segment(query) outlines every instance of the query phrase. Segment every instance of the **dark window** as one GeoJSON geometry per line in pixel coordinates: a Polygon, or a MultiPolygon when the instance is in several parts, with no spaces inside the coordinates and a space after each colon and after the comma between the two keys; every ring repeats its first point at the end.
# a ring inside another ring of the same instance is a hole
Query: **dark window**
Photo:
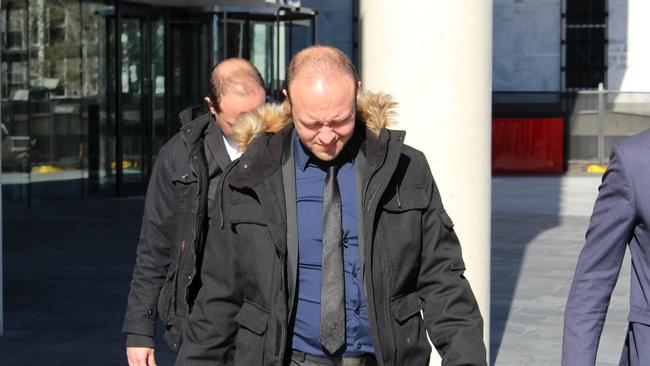
{"type": "Polygon", "coordinates": [[[23,44],[23,34],[20,32],[8,32],[7,35],[7,45],[9,49],[14,48],[21,48],[23,44]]]}
{"type": "Polygon", "coordinates": [[[51,46],[57,46],[65,40],[65,30],[66,29],[57,27],[58,28],[50,28],[49,31],[49,41],[51,46]]]}
{"type": "Polygon", "coordinates": [[[570,90],[581,89],[596,89],[599,83],[604,83],[607,69],[606,56],[607,33],[606,28],[607,17],[606,0],[566,0],[566,10],[564,17],[565,33],[563,43],[565,50],[564,65],[565,87],[570,90]]]}
{"type": "Polygon", "coordinates": [[[607,16],[606,5],[606,0],[566,0],[566,25],[579,24],[605,24],[607,16]]]}

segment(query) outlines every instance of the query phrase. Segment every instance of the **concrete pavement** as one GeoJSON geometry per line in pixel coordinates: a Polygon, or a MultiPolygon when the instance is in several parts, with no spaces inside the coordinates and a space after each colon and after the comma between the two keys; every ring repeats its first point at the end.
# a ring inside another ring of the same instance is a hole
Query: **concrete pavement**
{"type": "MultiPolygon", "coordinates": [[[[46,203],[38,203],[30,210],[23,208],[5,208],[3,213],[5,276],[5,333],[0,339],[0,365],[13,366],[43,365],[54,366],[99,365],[103,366],[126,365],[125,358],[124,338],[120,331],[135,253],[144,199],[102,199],[79,202],[69,198],[58,202],[54,199],[46,203]]],[[[157,356],[160,366],[173,365],[173,354],[161,346],[157,356]]]]}

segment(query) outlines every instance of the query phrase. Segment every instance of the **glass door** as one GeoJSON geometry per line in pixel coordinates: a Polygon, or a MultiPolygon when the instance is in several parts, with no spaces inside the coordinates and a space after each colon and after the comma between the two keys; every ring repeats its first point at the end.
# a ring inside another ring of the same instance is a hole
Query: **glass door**
{"type": "Polygon", "coordinates": [[[164,62],[160,48],[165,45],[152,45],[154,40],[161,42],[164,38],[164,27],[160,27],[160,20],[152,19],[151,8],[122,5],[118,5],[114,49],[115,115],[115,156],[110,168],[115,173],[115,191],[118,196],[144,194],[152,163],[152,148],[154,143],[160,144],[160,126],[161,112],[164,108],[164,98],[153,98],[153,95],[164,95],[165,90],[164,75],[164,62]]]}
{"type": "Polygon", "coordinates": [[[178,131],[180,126],[177,116],[179,112],[186,108],[204,104],[203,99],[208,93],[208,85],[210,69],[213,61],[212,51],[211,18],[209,14],[179,13],[170,17],[169,28],[169,39],[170,45],[169,56],[170,84],[169,117],[170,121],[168,134],[170,137],[178,131]]]}
{"type": "Polygon", "coordinates": [[[244,12],[239,9],[235,11],[229,11],[225,8],[215,14],[218,20],[216,29],[218,58],[239,57],[250,60],[258,69],[262,75],[267,85],[267,94],[271,100],[279,100],[283,99],[281,92],[284,83],[286,66],[293,55],[303,48],[315,43],[315,13],[280,7],[279,8],[253,9],[249,12],[244,12]]]}
{"type": "Polygon", "coordinates": [[[138,17],[124,17],[121,23],[122,27],[120,35],[121,50],[119,72],[120,81],[121,107],[119,119],[121,123],[120,141],[118,145],[118,160],[117,164],[118,175],[124,188],[130,185],[142,185],[146,180],[145,161],[145,131],[147,91],[148,81],[144,66],[148,64],[145,59],[147,42],[146,25],[146,19],[138,17]]]}

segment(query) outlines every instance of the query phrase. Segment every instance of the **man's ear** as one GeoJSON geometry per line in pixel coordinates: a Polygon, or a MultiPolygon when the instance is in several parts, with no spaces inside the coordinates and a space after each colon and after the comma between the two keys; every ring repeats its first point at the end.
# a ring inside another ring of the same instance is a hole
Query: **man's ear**
{"type": "Polygon", "coordinates": [[[210,98],[210,97],[207,96],[203,98],[204,101],[208,107],[210,111],[210,113],[216,116],[217,112],[217,111],[210,98]]]}
{"type": "Polygon", "coordinates": [[[362,86],[362,82],[360,79],[358,82],[357,89],[360,90],[362,86]]]}
{"type": "Polygon", "coordinates": [[[282,89],[282,94],[286,97],[284,98],[288,98],[288,91],[286,89],[282,89]]]}

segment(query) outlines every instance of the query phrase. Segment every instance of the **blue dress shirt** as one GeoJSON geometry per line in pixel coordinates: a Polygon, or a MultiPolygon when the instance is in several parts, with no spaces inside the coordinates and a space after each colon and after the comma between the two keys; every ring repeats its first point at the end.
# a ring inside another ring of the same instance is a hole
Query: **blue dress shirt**
{"type": "MultiPolygon", "coordinates": [[[[298,267],[297,298],[295,324],[293,330],[293,349],[317,356],[325,356],[320,340],[320,298],[321,280],[323,209],[323,190],[326,171],[321,162],[304,147],[294,131],[294,149],[296,180],[296,198],[298,237],[298,267]]],[[[346,335],[346,345],[342,355],[351,357],[374,352],[371,336],[367,305],[363,289],[363,276],[360,259],[357,222],[356,177],[354,165],[356,149],[352,138],[341,153],[343,159],[337,175],[342,204],[343,254],[345,279],[346,335]]]]}

